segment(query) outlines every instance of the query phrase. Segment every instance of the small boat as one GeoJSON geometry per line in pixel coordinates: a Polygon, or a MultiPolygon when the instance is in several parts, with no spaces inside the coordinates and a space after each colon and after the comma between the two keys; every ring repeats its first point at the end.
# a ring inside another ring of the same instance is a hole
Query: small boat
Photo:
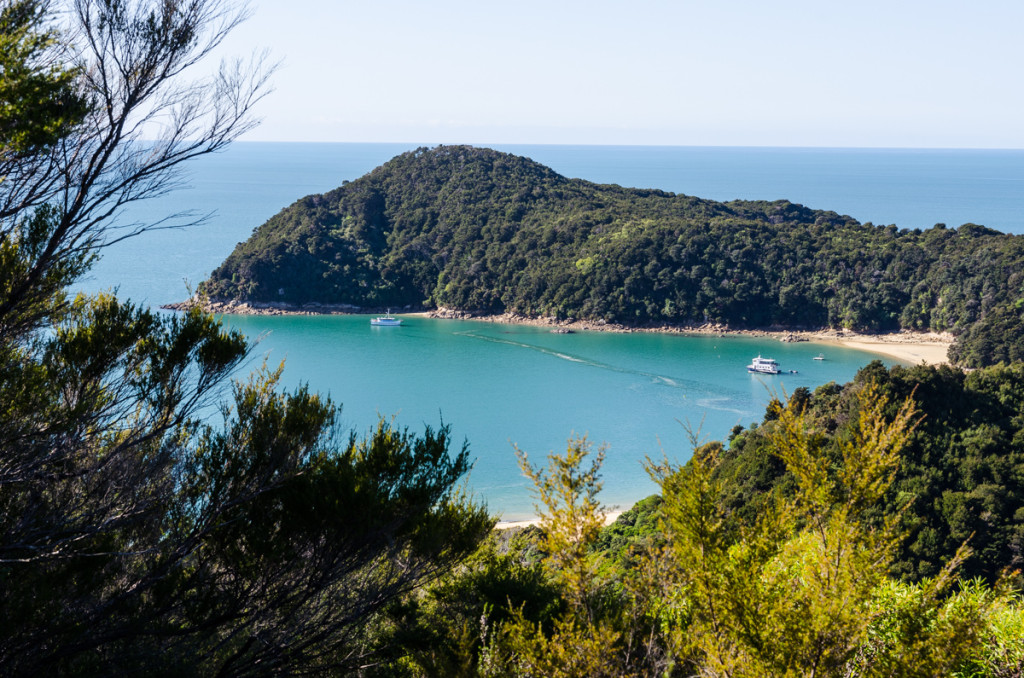
{"type": "Polygon", "coordinates": [[[824,361],[825,359],[824,355],[823,353],[819,353],[819,355],[813,358],[813,360],[820,361],[824,361]]]}
{"type": "Polygon", "coordinates": [[[746,367],[749,373],[771,374],[779,374],[781,371],[778,363],[774,359],[768,358],[762,358],[760,355],[753,359],[751,364],[746,367]]]}
{"type": "Polygon", "coordinates": [[[373,326],[386,326],[391,327],[400,326],[403,321],[399,318],[393,317],[390,313],[390,309],[388,309],[385,315],[376,317],[370,320],[370,324],[373,326]]]}

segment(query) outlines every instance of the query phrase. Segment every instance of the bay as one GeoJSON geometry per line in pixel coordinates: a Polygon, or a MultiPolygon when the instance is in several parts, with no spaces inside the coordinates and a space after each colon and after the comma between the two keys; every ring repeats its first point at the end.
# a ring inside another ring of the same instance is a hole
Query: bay
{"type": "MultiPolygon", "coordinates": [[[[604,333],[550,334],[539,328],[412,318],[401,328],[370,328],[367,316],[228,317],[228,323],[261,340],[256,354],[274,364],[286,358],[282,382],[289,389],[304,381],[343,404],[343,425],[365,433],[381,415],[416,430],[448,421],[457,441],[468,440],[476,462],[469,486],[508,520],[532,514],[529,492],[517,469],[512,444],[517,444],[539,462],[549,450],[562,448],[574,432],[608,445],[604,500],[624,507],[655,490],[641,464],[646,455],[684,461],[691,451],[687,427],[711,439],[724,439],[733,426],[758,422],[772,393],[849,380],[873,355],[829,347],[825,363],[812,361],[820,347],[752,339],[604,333]],[[747,375],[743,367],[756,354],[770,355],[799,373],[770,378],[747,375]]],[[[531,157],[563,174],[598,182],[660,189],[715,199],[785,199],[850,215],[862,221],[913,228],[974,222],[1009,232],[1024,233],[1024,151],[1006,151],[545,146],[497,146],[501,150],[531,157]]],[[[155,306],[180,300],[262,222],[301,196],[329,190],[416,146],[407,144],[300,144],[238,143],[222,154],[201,159],[191,166],[190,187],[132,207],[122,219],[150,223],[181,209],[215,213],[205,225],[192,229],[155,231],[110,247],[80,288],[88,292],[115,288],[120,296],[155,306]]]]}
{"type": "Polygon", "coordinates": [[[772,394],[782,397],[800,387],[814,388],[829,381],[846,382],[873,356],[850,349],[740,337],[706,337],[643,333],[582,332],[556,335],[539,327],[406,317],[402,328],[370,327],[369,316],[229,316],[228,323],[251,336],[264,335],[256,354],[274,367],[285,358],[284,384],[304,382],[342,404],[342,426],[363,433],[382,415],[414,430],[450,422],[456,444],[466,439],[476,460],[469,485],[508,520],[519,520],[533,514],[528,488],[517,467],[513,444],[525,451],[538,464],[550,450],[564,450],[568,437],[585,434],[594,445],[607,444],[603,501],[624,508],[656,490],[642,466],[645,458],[685,461],[691,455],[691,434],[701,441],[725,438],[733,427],[759,421],[772,394]],[[775,357],[789,374],[763,377],[746,373],[745,366],[757,354],[775,357]],[[824,350],[827,361],[812,359],[824,350]]]}

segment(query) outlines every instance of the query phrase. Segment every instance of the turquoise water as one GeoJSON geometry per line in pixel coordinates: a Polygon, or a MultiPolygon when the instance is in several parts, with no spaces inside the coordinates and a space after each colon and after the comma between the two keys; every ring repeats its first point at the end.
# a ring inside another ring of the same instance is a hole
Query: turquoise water
{"type": "MultiPolygon", "coordinates": [[[[512,447],[515,443],[539,461],[551,449],[562,449],[573,432],[610,445],[605,466],[605,502],[625,506],[655,490],[641,464],[646,456],[686,460],[690,449],[687,425],[707,439],[724,439],[733,426],[760,420],[771,392],[847,380],[874,356],[857,351],[752,339],[604,333],[552,334],[538,328],[412,318],[402,328],[370,328],[368,316],[230,317],[227,321],[254,337],[262,336],[255,358],[287,359],[282,383],[289,388],[305,381],[343,405],[342,424],[358,431],[367,431],[381,414],[419,431],[424,424],[451,423],[456,440],[468,439],[476,461],[469,486],[509,520],[532,514],[530,494],[517,469],[512,447]],[[798,373],[764,378],[748,375],[743,368],[758,353],[775,358],[798,373]],[[827,362],[811,360],[824,349],[827,362]]],[[[526,155],[564,174],[604,183],[656,188],[716,199],[786,199],[876,222],[923,228],[940,221],[952,226],[971,221],[1009,232],[1024,233],[1024,152],[532,146],[500,146],[502,150],[526,155]]],[[[264,220],[303,195],[330,190],[413,146],[393,144],[236,144],[227,152],[195,163],[190,188],[135,208],[124,220],[152,221],[186,208],[215,215],[201,228],[152,232],[109,248],[82,287],[88,291],[116,288],[121,296],[155,305],[180,300],[264,220]]]]}
{"type": "Polygon", "coordinates": [[[401,328],[373,328],[367,315],[349,316],[232,316],[228,323],[252,336],[266,334],[256,354],[274,365],[285,358],[284,384],[303,382],[343,404],[342,425],[364,432],[378,415],[395,416],[399,423],[420,431],[425,424],[451,423],[456,440],[468,439],[476,461],[470,486],[510,520],[531,514],[530,496],[515,464],[514,443],[539,462],[552,449],[562,449],[573,433],[609,446],[605,468],[605,502],[626,506],[655,490],[641,464],[645,457],[685,460],[690,453],[689,430],[704,440],[726,437],[734,425],[760,421],[771,392],[790,392],[801,385],[813,388],[830,380],[847,381],[872,357],[862,352],[809,344],[784,344],[772,340],[592,332],[553,334],[543,328],[408,317],[401,328]],[[778,359],[784,369],[799,373],[756,377],[743,369],[758,352],[778,359]],[[828,357],[825,362],[812,360],[823,349],[828,357]]]}

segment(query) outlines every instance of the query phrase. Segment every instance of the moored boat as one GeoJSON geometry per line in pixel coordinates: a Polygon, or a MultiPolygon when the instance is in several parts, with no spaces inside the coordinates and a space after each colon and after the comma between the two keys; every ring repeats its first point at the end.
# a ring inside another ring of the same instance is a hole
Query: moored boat
{"type": "Polygon", "coordinates": [[[390,310],[389,308],[384,316],[378,316],[370,320],[370,324],[373,326],[400,326],[403,321],[399,318],[394,317],[390,314],[390,310]]]}
{"type": "Polygon", "coordinates": [[[770,358],[762,358],[760,355],[753,359],[751,364],[747,366],[748,372],[752,373],[769,374],[779,374],[781,371],[777,361],[770,358]]]}

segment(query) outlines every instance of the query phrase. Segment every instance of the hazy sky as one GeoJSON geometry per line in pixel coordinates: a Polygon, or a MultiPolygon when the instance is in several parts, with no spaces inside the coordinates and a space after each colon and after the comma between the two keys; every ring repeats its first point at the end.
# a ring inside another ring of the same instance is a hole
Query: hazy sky
{"type": "Polygon", "coordinates": [[[252,0],[255,15],[229,39],[226,48],[236,55],[263,46],[284,63],[274,79],[276,90],[259,108],[265,122],[248,140],[387,142],[926,147],[1024,148],[1024,0],[905,1],[679,0],[489,2],[485,0],[252,0]]]}

